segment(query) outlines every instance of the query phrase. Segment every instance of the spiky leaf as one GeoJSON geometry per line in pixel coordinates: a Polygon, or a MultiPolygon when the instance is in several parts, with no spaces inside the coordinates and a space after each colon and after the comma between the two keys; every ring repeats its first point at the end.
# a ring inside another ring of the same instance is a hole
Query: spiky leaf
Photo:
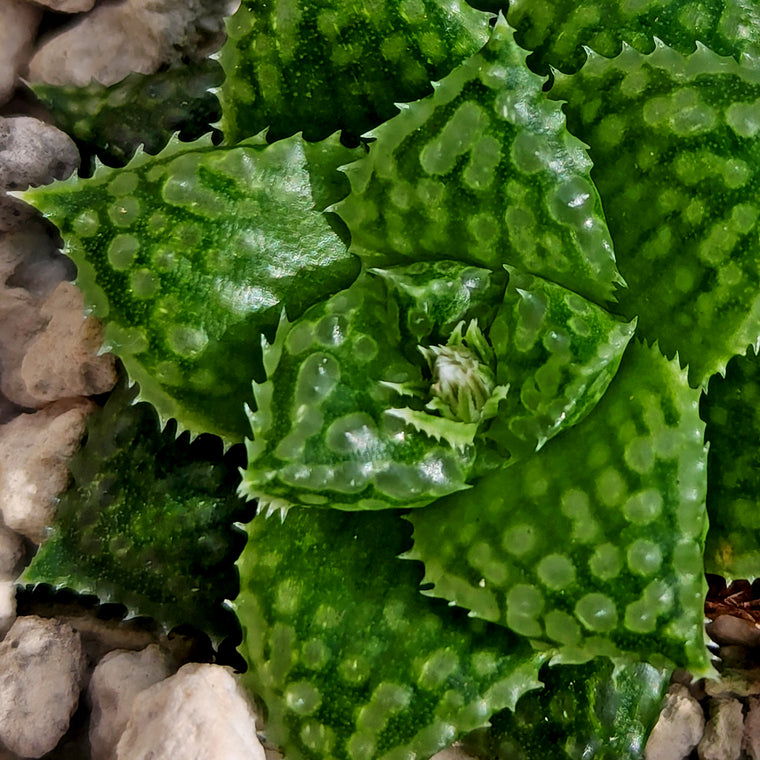
{"type": "Polygon", "coordinates": [[[449,599],[486,619],[499,622],[529,638],[559,647],[562,661],[582,662],[594,655],[626,652],[651,662],[667,661],[702,672],[708,667],[702,627],[705,584],[701,557],[705,530],[706,452],[703,440],[704,426],[697,413],[699,392],[689,388],[683,371],[660,355],[657,348],[631,344],[606,394],[584,421],[554,438],[540,452],[480,481],[470,491],[447,497],[433,506],[409,516],[415,527],[413,549],[407,556],[426,562],[425,582],[435,585],[429,593],[449,599]]]}
{"type": "Polygon", "coordinates": [[[189,145],[174,140],[156,158],[140,152],[125,169],[100,168],[90,180],[73,179],[25,192],[24,199],[36,206],[61,229],[67,252],[78,266],[78,282],[92,311],[106,323],[105,345],[122,359],[131,377],[140,383],[142,396],[156,406],[162,418],[176,418],[183,430],[216,433],[232,441],[240,441],[248,430],[242,404],[249,398],[251,377],[261,378],[260,341],[261,331],[273,331],[283,307],[293,316],[354,280],[358,268],[355,258],[347,253],[338,220],[320,210],[341,196],[342,178],[334,169],[358,153],[340,146],[336,136],[316,145],[296,137],[268,146],[258,137],[233,148],[215,148],[207,138],[189,145]]]}
{"type": "Polygon", "coordinates": [[[141,144],[149,154],[156,154],[167,144],[173,133],[178,132],[181,139],[191,141],[210,131],[211,125],[219,119],[221,112],[217,98],[208,90],[221,84],[224,75],[219,64],[211,59],[148,75],[133,73],[115,85],[105,86],[95,81],[85,87],[51,85],[43,82],[33,82],[29,86],[50,112],[56,124],[73,137],[94,147],[102,159],[126,163],[141,144]]]}
{"type": "Polygon", "coordinates": [[[589,176],[591,164],[582,144],[567,132],[560,107],[545,99],[542,79],[529,71],[525,64],[526,53],[515,44],[510,27],[500,18],[486,47],[438,84],[433,95],[411,105],[374,132],[376,138],[367,157],[347,168],[353,193],[336,208],[352,232],[352,249],[373,267],[415,260],[449,258],[495,269],[505,264],[545,277],[598,302],[610,298],[619,279],[598,196],[589,176]]]}
{"type": "Polygon", "coordinates": [[[302,131],[307,139],[318,140],[342,128],[357,137],[397,112],[395,103],[417,99],[430,91],[430,81],[439,79],[480,48],[487,38],[489,15],[473,9],[458,0],[385,0],[381,3],[364,0],[323,0],[317,4],[298,0],[243,0],[239,9],[227,22],[228,39],[219,56],[227,77],[220,92],[223,108],[222,126],[227,142],[235,142],[269,127],[271,136],[278,138],[302,131]]]}
{"type": "Polygon", "coordinates": [[[678,352],[682,362],[688,364],[691,384],[704,384],[711,374],[723,370],[732,356],[745,353],[748,345],[760,342],[760,245],[758,241],[758,156],[760,152],[760,70],[719,57],[702,47],[686,58],[660,44],[649,57],[628,48],[612,61],[592,54],[581,71],[571,77],[558,76],[550,96],[567,101],[568,128],[590,145],[594,177],[603,200],[620,270],[630,287],[619,294],[619,309],[628,317],[638,316],[638,331],[649,340],[656,340],[669,357],[678,352]]]}
{"type": "Polygon", "coordinates": [[[643,760],[647,738],[659,715],[663,698],[670,679],[670,671],[657,669],[644,663],[621,662],[614,664],[606,658],[598,658],[590,663],[577,666],[560,665],[543,668],[540,676],[546,688],[525,695],[518,704],[515,712],[503,711],[492,718],[491,727],[474,732],[463,740],[464,748],[476,756],[490,760],[605,760],[643,760]]]}
{"type": "Polygon", "coordinates": [[[396,512],[366,513],[292,509],[284,522],[259,515],[247,526],[249,541],[238,562],[242,589],[234,607],[245,633],[241,650],[250,666],[243,680],[267,705],[267,738],[282,747],[288,760],[363,760],[427,758],[465,732],[485,725],[491,714],[503,707],[512,708],[524,692],[538,687],[537,672],[545,658],[505,630],[472,619],[440,602],[422,597],[416,590],[422,572],[419,565],[395,558],[409,543],[409,528],[396,512]]]}
{"type": "Polygon", "coordinates": [[[49,584],[99,596],[101,601],[125,604],[133,614],[148,615],[170,626],[189,622],[216,635],[229,634],[235,627],[221,603],[236,594],[237,586],[233,563],[244,542],[231,523],[243,518],[245,505],[236,495],[240,451],[237,447],[223,457],[219,440],[205,435],[190,443],[186,434],[175,440],[173,423],[162,433],[154,410],[146,403],[133,404],[137,389],[121,386],[89,421],[87,442],[70,462],[73,483],[60,499],[51,532],[22,577],[23,582],[49,584]]]}
{"type": "Polygon", "coordinates": [[[706,435],[710,445],[708,459],[708,492],[707,505],[710,523],[705,554],[706,571],[722,575],[728,579],[760,577],[760,419],[760,360],[751,352],[745,357],[737,357],[729,363],[725,378],[716,376],[711,379],[708,392],[702,401],[702,413],[707,424],[706,435]]]}

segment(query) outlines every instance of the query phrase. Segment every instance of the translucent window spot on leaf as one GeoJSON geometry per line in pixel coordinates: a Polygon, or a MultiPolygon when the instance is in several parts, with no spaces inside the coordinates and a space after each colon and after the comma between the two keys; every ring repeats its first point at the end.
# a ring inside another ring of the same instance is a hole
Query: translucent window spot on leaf
{"type": "Polygon", "coordinates": [[[198,356],[206,347],[208,343],[208,337],[206,333],[202,328],[179,324],[175,325],[168,329],[167,334],[167,343],[172,351],[182,357],[192,358],[198,356]]]}
{"type": "Polygon", "coordinates": [[[636,493],[627,499],[623,506],[623,513],[627,520],[638,525],[644,525],[648,524],[659,517],[663,506],[663,499],[661,493],[657,490],[652,488],[643,490],[636,493]]]}
{"type": "Polygon", "coordinates": [[[660,568],[662,561],[662,553],[658,545],[651,541],[644,539],[639,539],[634,542],[628,547],[627,554],[627,564],[632,573],[645,576],[654,574],[660,568]]]}
{"type": "Polygon", "coordinates": [[[104,345],[110,350],[121,353],[130,354],[139,354],[147,350],[148,346],[148,339],[143,330],[137,327],[128,327],[119,325],[111,321],[106,327],[104,335],[104,345]]]}
{"type": "Polygon", "coordinates": [[[317,352],[308,356],[299,369],[295,401],[297,405],[321,403],[333,390],[340,380],[340,366],[335,358],[325,353],[317,352]]]}
{"type": "Polygon", "coordinates": [[[617,611],[614,602],[604,594],[598,593],[590,593],[582,597],[575,606],[575,615],[587,629],[594,632],[603,633],[613,630],[617,624],[617,611]]]}
{"type": "Polygon", "coordinates": [[[88,209],[75,218],[73,222],[72,228],[75,235],[82,238],[91,237],[97,233],[100,226],[100,220],[97,212],[93,209],[88,209]]]}
{"type": "Polygon", "coordinates": [[[117,227],[128,227],[133,225],[137,220],[141,213],[141,204],[135,197],[123,197],[108,207],[108,214],[113,224],[117,227]]]}
{"type": "Polygon", "coordinates": [[[161,272],[170,272],[174,270],[178,263],[178,256],[174,250],[169,248],[160,247],[155,249],[152,255],[152,262],[155,268],[161,272]]]}
{"type": "Polygon", "coordinates": [[[488,119],[483,109],[473,101],[468,101],[459,106],[451,118],[444,126],[437,138],[428,143],[422,150],[420,154],[420,163],[424,171],[431,175],[445,175],[453,169],[457,158],[466,152],[478,131],[487,125],[488,119]]]}
{"type": "Polygon", "coordinates": [[[139,181],[138,175],[132,172],[118,172],[108,186],[108,190],[111,195],[118,197],[130,195],[137,189],[139,181]]]}
{"type": "Polygon", "coordinates": [[[612,507],[618,505],[626,490],[626,486],[625,481],[618,470],[611,467],[603,471],[597,479],[596,488],[597,495],[601,503],[608,507],[612,507]]]}
{"type": "Polygon", "coordinates": [[[597,547],[589,561],[589,567],[593,575],[602,580],[612,580],[619,574],[622,569],[623,563],[620,550],[612,544],[608,543],[597,547]]]}
{"type": "Polygon", "coordinates": [[[552,554],[543,558],[539,563],[536,570],[541,581],[549,588],[553,590],[560,590],[572,584],[575,579],[575,568],[571,560],[567,557],[561,554],[552,554]]]}
{"type": "Polygon", "coordinates": [[[132,291],[135,297],[147,299],[155,295],[159,288],[160,284],[160,280],[151,270],[142,268],[136,271],[131,274],[130,281],[132,291]]]}
{"type": "Polygon", "coordinates": [[[538,617],[544,608],[544,600],[539,590],[533,586],[518,584],[508,591],[506,602],[506,613],[507,625],[519,634],[527,636],[541,636],[543,632],[538,617]]]}
{"type": "Polygon", "coordinates": [[[140,242],[135,236],[127,234],[122,234],[116,236],[109,245],[107,253],[109,262],[114,269],[118,271],[122,271],[127,269],[131,266],[136,255],[140,248],[140,242]]]}
{"type": "Polygon", "coordinates": [[[328,428],[326,438],[327,446],[337,454],[355,456],[359,458],[365,458],[376,448],[380,445],[380,441],[376,424],[369,414],[362,412],[356,412],[344,416],[334,421],[328,428]]]}
{"type": "Polygon", "coordinates": [[[726,110],[725,114],[726,122],[737,135],[742,138],[754,138],[760,131],[760,99],[751,103],[732,103],[726,110]]]}
{"type": "Polygon", "coordinates": [[[358,654],[345,656],[338,667],[338,673],[341,679],[347,683],[354,686],[358,686],[365,682],[369,677],[371,673],[371,663],[363,656],[358,654]]]}
{"type": "Polygon", "coordinates": [[[657,617],[655,611],[645,600],[639,599],[627,605],[624,617],[624,624],[628,629],[637,633],[650,633],[656,629],[657,617]]]}
{"type": "Polygon", "coordinates": [[[316,339],[313,323],[306,320],[300,320],[294,324],[288,333],[285,340],[285,346],[287,350],[291,355],[295,356],[311,347],[314,343],[316,339]]]}
{"type": "Polygon", "coordinates": [[[329,756],[335,744],[335,735],[333,730],[329,727],[314,720],[307,720],[303,725],[299,733],[299,735],[305,746],[322,757],[329,756]]]}
{"type": "Polygon", "coordinates": [[[524,524],[511,527],[505,531],[502,541],[502,546],[506,551],[514,556],[521,557],[533,551],[537,542],[537,537],[535,528],[531,525],[524,524]]]}
{"type": "Polygon", "coordinates": [[[544,620],[546,635],[555,642],[569,646],[575,646],[581,641],[581,630],[577,621],[565,612],[556,610],[551,610],[545,615],[544,620]]]}
{"type": "Polygon", "coordinates": [[[306,681],[300,681],[288,685],[285,691],[285,703],[289,709],[299,715],[310,715],[314,713],[321,703],[321,694],[314,685],[306,681]]]}
{"type": "Polygon", "coordinates": [[[652,447],[651,440],[647,437],[638,437],[629,442],[625,447],[624,456],[625,461],[628,467],[635,472],[642,474],[649,473],[654,465],[654,452],[652,447]]]}
{"type": "Polygon", "coordinates": [[[302,647],[301,660],[306,667],[313,670],[320,670],[326,665],[330,658],[331,654],[329,649],[322,639],[318,638],[313,638],[306,641],[302,647]]]}
{"type": "Polygon", "coordinates": [[[441,649],[436,651],[429,657],[424,662],[421,668],[418,683],[422,688],[431,690],[439,688],[443,685],[446,680],[458,670],[459,666],[459,661],[456,654],[448,650],[441,649]]]}

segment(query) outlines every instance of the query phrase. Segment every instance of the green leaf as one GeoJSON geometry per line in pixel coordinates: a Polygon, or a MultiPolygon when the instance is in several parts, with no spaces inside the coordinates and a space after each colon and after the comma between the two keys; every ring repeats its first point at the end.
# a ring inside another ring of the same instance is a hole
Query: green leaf
{"type": "Polygon", "coordinates": [[[223,109],[222,126],[227,142],[235,142],[269,127],[271,137],[280,138],[301,130],[307,140],[319,140],[337,130],[345,130],[355,138],[398,112],[395,103],[413,100],[430,93],[430,81],[439,79],[479,49],[487,40],[490,16],[456,0],[385,0],[381,3],[364,0],[324,0],[314,4],[301,0],[243,0],[238,11],[227,22],[228,39],[219,58],[227,76],[220,92],[223,109]]]}
{"type": "Polygon", "coordinates": [[[345,195],[344,178],[334,169],[361,151],[345,149],[335,137],[313,145],[296,137],[268,146],[259,136],[233,148],[212,147],[208,138],[189,145],[174,140],[156,158],[140,152],[125,169],[99,168],[90,180],[73,179],[25,192],[23,196],[59,226],[69,254],[78,267],[78,283],[92,312],[106,323],[105,346],[122,358],[131,378],[140,382],[141,396],[156,407],[162,419],[176,418],[181,429],[215,433],[231,441],[241,441],[248,429],[242,404],[250,397],[251,378],[261,378],[260,336],[263,331],[273,332],[283,308],[294,318],[312,304],[352,282],[358,271],[356,259],[347,253],[339,220],[322,212],[323,205],[345,195]]]}
{"type": "Polygon", "coordinates": [[[425,582],[435,586],[428,592],[463,606],[479,617],[500,623],[537,642],[559,647],[561,661],[582,662],[597,654],[616,656],[624,652],[656,664],[667,662],[703,673],[708,667],[702,623],[705,589],[702,556],[705,529],[706,453],[698,410],[699,391],[689,388],[684,371],[662,357],[657,348],[632,343],[603,399],[582,422],[554,438],[538,453],[479,481],[469,492],[448,496],[433,506],[408,516],[414,526],[414,546],[407,556],[425,561],[425,582]]]}
{"type": "Polygon", "coordinates": [[[716,56],[703,47],[687,58],[659,44],[649,57],[627,48],[613,61],[592,54],[581,72],[570,77],[558,76],[550,97],[567,100],[568,128],[590,146],[594,178],[603,201],[620,269],[629,287],[619,294],[619,310],[629,318],[638,316],[638,332],[649,340],[656,340],[669,358],[678,353],[681,362],[688,365],[692,385],[706,384],[709,376],[724,369],[730,358],[760,343],[760,262],[758,243],[758,157],[760,150],[757,126],[760,115],[760,76],[755,68],[716,56]]]}
{"type": "Polygon", "coordinates": [[[643,53],[653,52],[656,38],[683,54],[693,52],[698,40],[719,54],[738,58],[742,52],[755,56],[760,52],[760,10],[754,0],[702,0],[686,3],[676,2],[634,3],[617,0],[511,0],[507,17],[516,30],[517,41],[525,48],[534,51],[529,60],[538,72],[547,73],[550,66],[567,73],[579,70],[586,60],[585,46],[606,57],[615,57],[620,53],[624,43],[643,53]]]}
{"type": "Polygon", "coordinates": [[[505,299],[489,329],[489,337],[498,358],[496,382],[510,387],[510,394],[500,403],[499,413],[486,433],[488,439],[497,443],[499,452],[514,459],[533,453],[561,431],[578,423],[595,407],[607,389],[618,368],[622,355],[634,331],[635,323],[621,323],[595,304],[552,282],[511,270],[505,299]]]}
{"type": "Polygon", "coordinates": [[[283,523],[259,515],[247,526],[249,541],[238,562],[242,591],[233,605],[245,633],[241,649],[250,667],[242,679],[267,707],[267,739],[282,747],[287,760],[401,760],[412,756],[424,760],[466,732],[485,725],[493,712],[514,705],[522,694],[541,685],[535,677],[547,655],[535,652],[511,633],[475,620],[439,601],[423,598],[416,590],[422,572],[418,564],[398,560],[395,556],[409,545],[409,527],[395,512],[365,513],[292,509],[283,523]]]}
{"type": "Polygon", "coordinates": [[[702,402],[702,413],[706,423],[706,437],[709,442],[707,506],[710,524],[706,547],[706,571],[724,576],[727,580],[760,577],[760,411],[760,362],[753,351],[745,357],[737,357],[729,363],[725,378],[716,376],[711,379],[708,392],[702,402]]]}
{"type": "Polygon", "coordinates": [[[311,309],[292,325],[283,322],[273,344],[264,348],[267,382],[253,386],[258,410],[250,416],[254,439],[248,443],[249,465],[243,475],[242,492],[271,509],[287,510],[291,505],[326,506],[349,510],[424,506],[440,496],[466,487],[466,479],[475,454],[473,443],[476,428],[422,412],[425,399],[419,398],[415,407],[429,430],[415,430],[398,413],[397,407],[408,409],[404,386],[421,393],[424,388],[420,356],[414,364],[402,349],[398,312],[381,278],[365,274],[354,285],[311,309]]]}
{"type": "Polygon", "coordinates": [[[545,688],[522,697],[514,713],[503,711],[492,718],[490,728],[477,730],[463,740],[465,750],[488,760],[606,760],[642,760],[647,739],[658,717],[670,677],[670,671],[656,669],[645,663],[622,662],[614,664],[604,657],[583,665],[543,667],[540,676],[545,688]]]}
{"type": "Polygon", "coordinates": [[[61,497],[50,537],[45,541],[20,580],[27,583],[45,583],[99,596],[101,602],[124,603],[133,614],[152,616],[169,627],[188,622],[221,637],[234,629],[234,622],[221,605],[224,600],[236,596],[237,584],[233,563],[244,542],[232,522],[244,518],[244,505],[236,495],[240,449],[234,448],[223,458],[219,439],[201,435],[191,445],[186,434],[175,441],[173,424],[162,433],[154,410],[146,403],[133,404],[137,388],[127,389],[122,382],[102,409],[90,418],[86,444],[70,461],[73,483],[61,497]]]}
{"type": "Polygon", "coordinates": [[[207,60],[148,75],[133,73],[117,84],[106,86],[94,81],[86,87],[58,86],[41,82],[31,83],[30,88],[50,112],[56,125],[73,137],[96,148],[100,157],[123,164],[127,162],[141,144],[146,153],[155,154],[164,148],[175,131],[184,142],[194,140],[212,129],[210,125],[219,119],[221,113],[218,100],[209,90],[220,85],[223,78],[222,68],[214,61],[207,60]]]}
{"type": "Polygon", "coordinates": [[[515,44],[510,28],[500,18],[486,47],[437,85],[433,96],[412,104],[373,133],[376,138],[367,157],[346,168],[353,193],[334,210],[347,222],[352,234],[351,248],[369,265],[378,266],[420,260],[454,259],[496,270],[506,263],[529,273],[541,275],[599,303],[612,297],[615,284],[620,282],[600,202],[589,175],[591,164],[582,144],[568,133],[560,107],[547,100],[542,92],[543,80],[529,71],[525,64],[526,53],[515,44]]]}

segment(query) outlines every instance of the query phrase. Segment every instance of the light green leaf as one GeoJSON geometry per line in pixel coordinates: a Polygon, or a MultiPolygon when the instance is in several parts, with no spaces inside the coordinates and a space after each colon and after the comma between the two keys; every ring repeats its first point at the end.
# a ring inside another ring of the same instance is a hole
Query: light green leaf
{"type": "Polygon", "coordinates": [[[467,731],[486,725],[491,714],[505,707],[512,709],[523,693],[540,686],[536,674],[548,655],[536,652],[509,632],[473,619],[439,601],[424,598],[415,590],[422,574],[419,565],[398,560],[395,556],[409,546],[409,527],[395,512],[365,513],[292,509],[284,522],[259,515],[247,526],[249,542],[238,562],[242,591],[233,605],[243,628],[242,652],[250,666],[243,680],[267,708],[267,739],[282,747],[288,760],[399,760],[410,757],[425,760],[467,731]]]}
{"type": "Polygon", "coordinates": [[[66,251],[78,266],[78,283],[92,312],[105,322],[105,347],[122,358],[131,378],[140,382],[141,396],[155,405],[162,419],[176,418],[182,430],[217,433],[230,441],[241,441],[248,429],[242,404],[249,399],[251,378],[261,378],[260,335],[273,331],[284,307],[293,318],[311,305],[352,282],[358,271],[357,261],[346,250],[341,222],[320,209],[346,192],[336,167],[360,152],[343,148],[335,137],[314,145],[295,137],[269,146],[256,137],[234,148],[213,147],[208,139],[187,145],[174,140],[156,158],[140,152],[125,169],[99,168],[90,180],[73,179],[25,192],[23,198],[37,207],[61,229],[66,251]]]}
{"type": "Polygon", "coordinates": [[[486,619],[500,623],[533,640],[560,648],[560,660],[580,663],[595,655],[628,653],[655,664],[670,663],[704,673],[708,666],[702,622],[705,588],[702,553],[705,530],[706,453],[698,407],[699,392],[688,387],[684,372],[661,356],[656,347],[631,344],[606,394],[585,420],[550,441],[540,452],[478,482],[469,492],[453,495],[409,516],[415,528],[413,549],[407,556],[425,561],[425,582],[435,585],[428,593],[445,598],[486,619]]]}
{"type": "Polygon", "coordinates": [[[371,267],[420,260],[454,259],[495,270],[506,263],[526,272],[541,275],[599,303],[611,298],[619,277],[598,196],[589,175],[591,164],[582,144],[568,133],[560,107],[544,98],[542,79],[530,72],[525,64],[526,52],[515,44],[511,29],[500,18],[486,47],[438,84],[432,96],[412,104],[373,133],[376,138],[367,157],[346,168],[353,192],[336,210],[352,230],[351,248],[371,267]]]}
{"type": "Polygon", "coordinates": [[[705,386],[710,375],[724,370],[732,356],[745,353],[749,345],[760,345],[760,247],[758,243],[758,153],[760,146],[757,125],[760,114],[760,69],[717,56],[702,47],[687,58],[660,44],[649,57],[627,48],[613,61],[592,54],[581,71],[570,77],[558,76],[550,97],[567,101],[568,129],[589,144],[594,178],[602,198],[621,273],[630,287],[619,294],[619,310],[629,318],[637,316],[640,335],[657,342],[669,358],[678,353],[681,363],[689,365],[690,383],[705,386]]]}

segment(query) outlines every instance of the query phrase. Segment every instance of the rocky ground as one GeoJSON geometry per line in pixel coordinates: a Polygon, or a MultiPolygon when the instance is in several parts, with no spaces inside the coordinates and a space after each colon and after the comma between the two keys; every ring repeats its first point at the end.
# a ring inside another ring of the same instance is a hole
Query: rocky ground
{"type": "MultiPolygon", "coordinates": [[[[166,631],[144,619],[123,620],[124,609],[80,599],[17,590],[16,579],[44,536],[55,510],[55,498],[67,484],[67,459],[80,444],[88,415],[117,381],[113,357],[97,355],[102,328],[92,319],[84,317],[71,263],[59,253],[56,231],[6,192],[68,176],[78,168],[80,155],[70,138],[47,122],[45,112],[23,88],[21,78],[61,84],[114,83],[133,70],[148,74],[179,55],[203,57],[220,45],[223,34],[221,14],[234,0],[124,0],[117,3],[92,0],[0,0],[0,531],[0,760],[44,757],[76,760],[216,758],[250,760],[280,757],[260,743],[252,702],[240,687],[235,669],[221,663],[202,631],[166,631]]],[[[677,673],[646,752],[647,759],[760,760],[760,588],[745,582],[726,587],[712,578],[709,632],[724,675],[720,682],[694,682],[677,673]]],[[[464,760],[464,754],[455,747],[436,756],[437,760],[464,760]]]]}

